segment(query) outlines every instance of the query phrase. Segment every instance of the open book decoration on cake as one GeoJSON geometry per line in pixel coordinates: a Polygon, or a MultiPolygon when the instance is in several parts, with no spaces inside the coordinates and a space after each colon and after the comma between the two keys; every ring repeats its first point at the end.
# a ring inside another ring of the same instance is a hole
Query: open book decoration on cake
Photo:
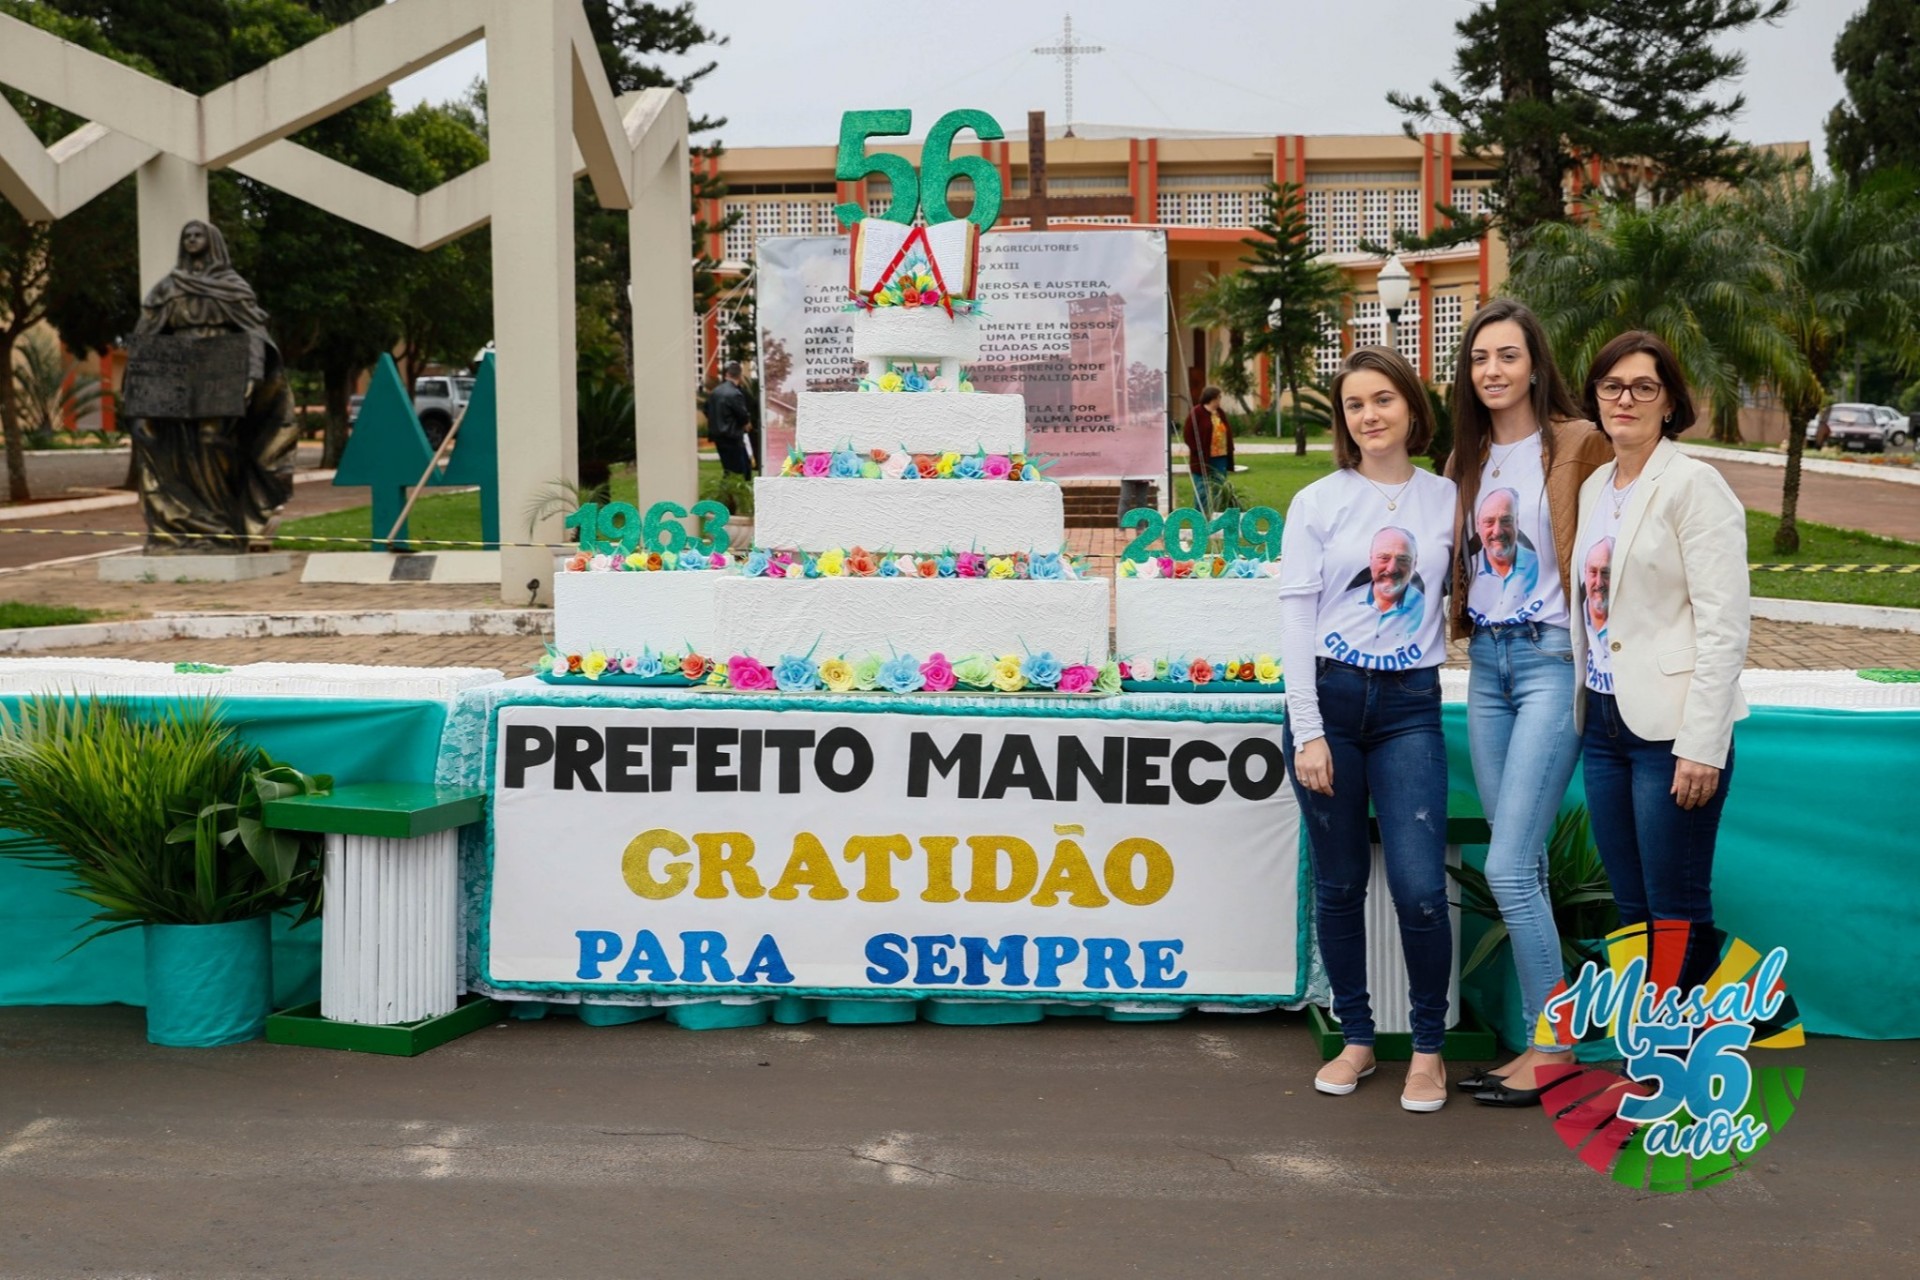
{"type": "Polygon", "coordinates": [[[542,678],[555,682],[698,684],[747,692],[1043,692],[1087,695],[1119,692],[1121,674],[1109,655],[1109,582],[1091,577],[1066,549],[1063,496],[1027,447],[1023,397],[972,392],[962,365],[979,355],[977,268],[979,230],[998,214],[999,174],[981,158],[949,156],[958,129],[997,139],[1002,131],[984,112],[949,112],[929,133],[919,174],[902,156],[864,154],[864,138],[906,134],[909,112],[853,112],[844,117],[839,177],[850,182],[878,172],[892,183],[892,203],[878,218],[843,204],[839,214],[854,225],[848,283],[855,358],[868,366],[861,391],[798,393],[795,447],[777,474],[756,479],[754,545],[709,573],[595,572],[595,556],[576,557],[556,579],[556,642],[542,663],[542,678]],[[945,187],[962,174],[975,184],[971,222],[952,216],[945,187]],[[926,225],[913,225],[917,201],[926,225]]]}

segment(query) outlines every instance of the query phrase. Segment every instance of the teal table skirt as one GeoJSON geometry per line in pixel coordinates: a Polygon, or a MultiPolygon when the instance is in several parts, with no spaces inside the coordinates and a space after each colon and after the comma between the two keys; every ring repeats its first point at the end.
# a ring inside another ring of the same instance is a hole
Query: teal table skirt
{"type": "MultiPolygon", "coordinates": [[[[1920,862],[1908,800],[1920,762],[1920,712],[1760,707],[1736,728],[1736,763],[1716,854],[1714,897],[1719,926],[1762,950],[1781,944],[1790,950],[1786,979],[1809,1032],[1873,1039],[1920,1038],[1920,862]]],[[[489,779],[487,738],[494,708],[513,702],[594,701],[598,695],[515,681],[466,693],[448,727],[440,781],[464,786],[489,779]]],[[[579,1011],[588,1022],[612,1023],[660,1015],[686,1026],[726,1026],[766,1020],[892,1021],[907,1016],[900,1007],[887,1014],[862,1012],[857,1001],[801,1001],[793,996],[760,1009],[708,1002],[648,1008],[582,1005],[579,1011]]],[[[1449,752],[1450,814],[1477,815],[1481,812],[1471,770],[1464,704],[1448,704],[1442,714],[1449,752]]],[[[1210,715],[1270,720],[1282,696],[1214,699],[1210,715]]],[[[1125,703],[1164,714],[1190,709],[1207,695],[1131,694],[1125,703]]],[[[1468,987],[1492,993],[1511,985],[1497,968],[1468,987]]],[[[462,847],[467,866],[485,851],[477,837],[462,847]]],[[[1585,799],[1578,770],[1567,802],[1585,799]]],[[[1465,851],[1470,862],[1484,859],[1484,847],[1465,851]]],[[[1321,982],[1316,956],[1310,990],[1321,982]]],[[[1478,935],[1469,920],[1465,947],[1478,935]]],[[[469,924],[475,908],[469,879],[469,924]]]]}
{"type": "MultiPolygon", "coordinates": [[[[65,877],[0,859],[0,1005],[146,1003],[141,931],[130,930],[71,949],[90,929],[91,905],[62,892],[65,877]]],[[[340,781],[432,781],[447,707],[436,701],[243,697],[224,700],[227,718],[244,738],[308,773],[332,773],[340,781]]],[[[275,1000],[279,1008],[317,999],[320,940],[318,923],[289,931],[287,919],[277,919],[274,930],[275,1000]]]]}
{"type": "MultiPolygon", "coordinates": [[[[1735,763],[1715,856],[1713,895],[1717,926],[1761,950],[1784,945],[1790,954],[1784,978],[1809,1032],[1867,1039],[1920,1038],[1920,845],[1911,800],[1920,771],[1920,711],[1869,711],[1761,706],[1735,727],[1735,763]]],[[[1481,813],[1471,769],[1463,704],[1444,707],[1452,814],[1481,813]]],[[[1521,1015],[1501,1008],[1511,968],[1502,949],[1502,966],[1468,978],[1467,991],[1488,1001],[1488,1020],[1517,1039],[1521,1015]]],[[[1481,930],[1471,918],[1464,923],[1463,948],[1471,948],[1481,930]]],[[[1567,802],[1584,801],[1583,778],[1577,768],[1567,802]]],[[[1483,863],[1484,847],[1464,851],[1468,862],[1483,863]]]]}

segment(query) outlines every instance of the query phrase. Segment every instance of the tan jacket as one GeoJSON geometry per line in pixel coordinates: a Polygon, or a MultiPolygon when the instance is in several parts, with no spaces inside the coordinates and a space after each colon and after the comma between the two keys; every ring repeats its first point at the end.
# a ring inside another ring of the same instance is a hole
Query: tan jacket
{"type": "MultiPolygon", "coordinates": [[[[1674,756],[1717,768],[1724,768],[1735,722],[1748,714],[1739,683],[1749,641],[1750,589],[1744,509],[1717,470],[1663,440],[1657,445],[1628,502],[1611,560],[1607,627],[1616,698],[1627,727],[1646,741],[1673,741],[1674,756]]],[[[1569,583],[1569,604],[1577,611],[1572,631],[1576,729],[1584,724],[1586,637],[1579,584],[1569,583]]],[[[1590,476],[1580,493],[1581,526],[1592,520],[1616,469],[1609,463],[1590,476]]]]}
{"type": "MultiPolygon", "coordinates": [[[[1559,420],[1549,424],[1553,434],[1554,461],[1546,479],[1546,491],[1557,560],[1567,597],[1571,603],[1576,593],[1570,570],[1582,485],[1597,468],[1611,461],[1613,454],[1610,439],[1588,420],[1559,420]]],[[[1471,515],[1462,504],[1456,518],[1455,548],[1449,611],[1451,640],[1471,637],[1474,628],[1467,618],[1470,556],[1471,515]]],[[[1445,473],[1457,481],[1450,457],[1445,473]]]]}

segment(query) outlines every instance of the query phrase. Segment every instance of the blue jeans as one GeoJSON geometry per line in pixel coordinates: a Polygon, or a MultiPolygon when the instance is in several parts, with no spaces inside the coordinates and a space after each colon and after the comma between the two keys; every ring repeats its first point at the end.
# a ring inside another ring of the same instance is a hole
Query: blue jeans
{"type": "MultiPolygon", "coordinates": [[[[1376,1034],[1367,986],[1364,910],[1371,864],[1368,801],[1378,814],[1387,875],[1408,971],[1414,1051],[1437,1054],[1444,1042],[1452,959],[1452,933],[1445,872],[1446,760],[1440,717],[1440,678],[1437,666],[1397,672],[1370,671],[1320,658],[1317,664],[1318,698],[1333,766],[1334,796],[1309,792],[1292,776],[1311,847],[1318,942],[1346,1044],[1372,1046],[1376,1034]]],[[[1283,731],[1283,746],[1292,775],[1295,748],[1290,727],[1283,731]]]]}
{"type": "Polygon", "coordinates": [[[1682,809],[1671,793],[1676,762],[1672,741],[1647,741],[1632,732],[1620,714],[1615,696],[1586,692],[1583,767],[1594,838],[1609,877],[1623,926],[1655,920],[1685,920],[1694,926],[1681,976],[1682,990],[1705,981],[1717,961],[1719,948],[1711,897],[1712,866],[1717,833],[1736,762],[1731,746],[1712,799],[1698,809],[1682,809]]]}
{"type": "Polygon", "coordinates": [[[1538,1041],[1538,1019],[1547,999],[1565,975],[1549,891],[1548,842],[1579,755],[1580,739],[1573,726],[1573,661],[1568,629],[1524,624],[1477,628],[1470,644],[1468,731],[1477,790],[1492,832],[1485,868],[1486,879],[1510,936],[1530,1044],[1547,1051],[1567,1047],[1538,1041]]]}
{"type": "Polygon", "coordinates": [[[1196,505],[1209,514],[1218,514],[1218,503],[1222,488],[1229,480],[1228,458],[1224,456],[1206,459],[1204,470],[1190,472],[1195,492],[1196,505]]]}

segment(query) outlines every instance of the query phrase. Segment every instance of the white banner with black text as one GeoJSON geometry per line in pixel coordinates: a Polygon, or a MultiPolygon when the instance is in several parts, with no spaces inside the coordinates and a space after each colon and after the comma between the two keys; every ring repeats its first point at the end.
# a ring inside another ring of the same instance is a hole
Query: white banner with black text
{"type": "Polygon", "coordinates": [[[800,992],[1191,1001],[1209,996],[1296,999],[1305,983],[1298,811],[1284,774],[1277,725],[1021,713],[1037,703],[979,714],[734,710],[717,694],[708,708],[513,706],[500,710],[495,734],[492,857],[481,981],[503,990],[800,992]]]}

